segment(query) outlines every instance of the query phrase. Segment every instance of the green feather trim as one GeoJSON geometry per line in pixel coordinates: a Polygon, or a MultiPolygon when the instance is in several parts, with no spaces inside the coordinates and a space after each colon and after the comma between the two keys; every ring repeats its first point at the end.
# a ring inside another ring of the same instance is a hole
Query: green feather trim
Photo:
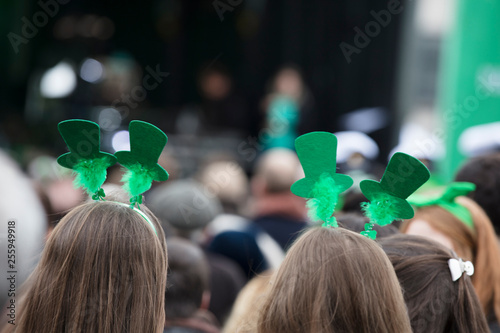
{"type": "Polygon", "coordinates": [[[315,184],[311,194],[312,198],[307,201],[308,214],[312,221],[324,221],[323,226],[330,226],[337,227],[338,225],[336,219],[332,216],[334,212],[340,194],[342,190],[335,182],[329,173],[323,173],[315,184]]]}
{"type": "Polygon", "coordinates": [[[398,219],[399,212],[396,205],[393,202],[391,197],[387,195],[381,195],[374,199],[370,203],[366,202],[361,203],[361,208],[364,213],[370,220],[373,223],[383,226],[390,224],[396,220],[400,220],[398,219]]]}
{"type": "Polygon", "coordinates": [[[154,175],[148,168],[144,168],[141,164],[138,163],[127,166],[128,169],[122,178],[122,182],[124,182],[124,189],[133,197],[140,195],[150,189],[153,181],[154,175]]]}
{"type": "Polygon", "coordinates": [[[105,158],[95,158],[97,159],[80,160],[73,168],[73,170],[76,175],[74,182],[74,185],[79,188],[83,188],[91,195],[98,191],[101,186],[105,182],[107,174],[107,169],[109,166],[109,159],[105,158]]]}

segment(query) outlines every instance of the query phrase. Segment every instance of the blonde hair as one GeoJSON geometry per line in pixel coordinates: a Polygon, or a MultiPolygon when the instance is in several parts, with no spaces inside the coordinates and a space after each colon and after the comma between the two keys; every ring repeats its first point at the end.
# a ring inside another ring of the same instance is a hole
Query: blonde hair
{"type": "Polygon", "coordinates": [[[164,235],[158,220],[144,207],[140,207],[155,226],[158,236],[140,214],[125,206],[112,202],[90,202],[75,208],[64,217],[49,238],[38,265],[29,279],[19,312],[19,319],[14,331],[43,333],[62,332],[100,332],[104,333],[141,332],[162,332],[165,320],[164,307],[164,299],[167,271],[167,253],[164,235]]]}
{"type": "Polygon", "coordinates": [[[392,332],[404,333],[411,332],[410,324],[400,286],[390,261],[377,243],[363,236],[341,228],[313,228],[300,237],[290,249],[284,261],[274,277],[271,288],[263,305],[257,327],[258,333],[310,333],[351,332],[355,333],[392,332]]]}
{"type": "Polygon", "coordinates": [[[255,277],[245,285],[245,286],[240,292],[233,306],[231,313],[224,326],[223,333],[251,333],[255,332],[255,323],[258,317],[259,311],[267,292],[272,275],[272,271],[266,271],[255,277]]]}
{"type": "Polygon", "coordinates": [[[401,231],[406,232],[410,224],[415,220],[421,220],[425,221],[433,228],[450,238],[453,244],[453,248],[459,257],[473,262],[475,270],[472,281],[483,310],[486,316],[490,315],[492,310],[496,316],[497,320],[500,320],[500,250],[496,236],[491,222],[484,211],[480,207],[477,203],[466,197],[457,197],[456,201],[468,209],[471,214],[474,225],[474,229],[469,228],[465,224],[452,214],[443,208],[438,206],[428,206],[417,209],[414,218],[402,224],[401,231]]]}

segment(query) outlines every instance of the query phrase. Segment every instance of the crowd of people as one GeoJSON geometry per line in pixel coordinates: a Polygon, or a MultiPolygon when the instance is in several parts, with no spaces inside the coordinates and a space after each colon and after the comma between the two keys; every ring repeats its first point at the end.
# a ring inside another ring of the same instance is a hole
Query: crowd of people
{"type": "MultiPolygon", "coordinates": [[[[93,200],[80,190],[70,186],[73,176],[57,167],[54,159],[46,157],[44,174],[22,170],[4,151],[0,155],[0,217],[3,230],[14,221],[16,230],[16,288],[11,296],[9,280],[1,279],[2,332],[109,332],[227,333],[246,332],[270,333],[319,332],[500,332],[500,249],[497,234],[500,228],[500,153],[493,153],[468,160],[457,172],[454,183],[422,192],[412,201],[416,216],[395,226],[375,227],[378,233],[376,240],[360,235],[367,220],[359,211],[359,195],[354,188],[344,196],[335,213],[340,228],[319,227],[308,219],[306,200],[291,193],[290,186],[303,176],[300,162],[292,148],[274,148],[271,143],[259,156],[249,176],[238,163],[224,155],[210,157],[190,178],[172,176],[166,183],[156,183],[145,195],[140,214],[128,207],[128,197],[119,185],[119,177],[109,176],[103,187],[106,193],[105,200],[93,200]]],[[[6,260],[1,262],[2,273],[9,271],[6,260]]],[[[2,243],[2,253],[7,254],[7,244],[2,243]]],[[[294,134],[286,132],[278,141],[294,134]]]]}

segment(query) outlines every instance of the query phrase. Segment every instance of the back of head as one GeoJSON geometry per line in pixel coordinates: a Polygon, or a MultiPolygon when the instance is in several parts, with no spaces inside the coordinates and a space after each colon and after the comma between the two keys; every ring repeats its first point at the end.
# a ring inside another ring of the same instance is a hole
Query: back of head
{"type": "Polygon", "coordinates": [[[412,221],[419,220],[426,221],[431,227],[449,238],[453,245],[453,249],[462,259],[472,261],[475,267],[475,272],[472,277],[472,281],[484,312],[488,315],[494,312],[498,320],[500,317],[500,251],[497,239],[489,218],[479,205],[472,200],[466,197],[457,197],[456,202],[465,207],[470,213],[472,218],[474,229],[467,226],[455,216],[440,206],[427,206],[416,210],[415,217],[411,220],[404,223],[401,228],[403,232],[407,231],[412,221]]]}
{"type": "Polygon", "coordinates": [[[161,332],[164,324],[164,294],[167,270],[167,253],[164,234],[158,221],[144,205],[141,209],[155,227],[157,234],[143,216],[125,205],[114,202],[105,201],[87,203],[77,207],[68,213],[56,227],[48,240],[39,263],[29,280],[25,303],[21,305],[19,322],[16,330],[22,332],[36,332],[40,333],[59,332],[161,332]]]}
{"type": "Polygon", "coordinates": [[[169,265],[167,281],[168,283],[165,295],[165,311],[167,320],[174,319],[191,317],[201,307],[203,295],[209,288],[209,269],[204,254],[200,248],[194,244],[186,240],[179,238],[168,238],[167,245],[169,256],[169,265]]]}
{"type": "Polygon", "coordinates": [[[400,287],[390,261],[377,243],[365,237],[342,228],[314,228],[302,235],[290,249],[284,261],[271,282],[272,286],[261,310],[261,315],[258,322],[258,332],[264,333],[329,332],[411,332],[410,325],[400,287]]]}
{"type": "Polygon", "coordinates": [[[384,238],[379,241],[392,263],[401,285],[408,310],[413,332],[418,333],[473,332],[488,332],[487,324],[478,299],[475,293],[470,277],[464,273],[457,281],[453,282],[447,260],[454,258],[452,251],[434,241],[418,236],[400,234],[384,238]]]}
{"type": "Polygon", "coordinates": [[[222,210],[221,206],[217,198],[209,192],[209,190],[203,187],[197,182],[193,180],[178,180],[157,186],[150,194],[148,200],[148,205],[154,213],[160,220],[165,230],[169,230],[173,228],[176,235],[186,238],[191,238],[194,232],[203,228],[215,218],[222,210]]]}
{"type": "Polygon", "coordinates": [[[268,270],[250,280],[240,292],[233,306],[231,313],[224,326],[223,333],[232,333],[236,332],[241,333],[249,333],[254,331],[255,327],[255,322],[257,321],[261,305],[265,299],[265,295],[268,289],[270,280],[272,277],[273,272],[268,270]]]}
{"type": "Polygon", "coordinates": [[[262,182],[266,192],[269,193],[276,193],[289,192],[292,184],[299,179],[300,163],[295,153],[291,150],[283,148],[268,149],[259,159],[255,169],[255,178],[262,182]]]}
{"type": "Polygon", "coordinates": [[[477,186],[475,190],[468,195],[477,202],[486,212],[494,226],[497,235],[500,235],[500,205],[498,204],[500,201],[500,153],[493,153],[487,155],[476,157],[469,160],[460,168],[455,177],[455,181],[468,182],[474,183],[477,186]]]}
{"type": "Polygon", "coordinates": [[[207,191],[218,198],[223,208],[226,213],[238,214],[243,207],[248,196],[248,179],[243,168],[233,161],[226,161],[222,160],[209,163],[206,166],[202,167],[197,176],[197,178],[207,191]]]}

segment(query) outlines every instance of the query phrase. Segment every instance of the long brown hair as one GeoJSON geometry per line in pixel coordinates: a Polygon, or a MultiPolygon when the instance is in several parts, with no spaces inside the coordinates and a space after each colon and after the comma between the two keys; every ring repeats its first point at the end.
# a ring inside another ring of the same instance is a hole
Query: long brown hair
{"type": "Polygon", "coordinates": [[[310,229],[294,243],[276,274],[272,279],[272,285],[261,310],[257,332],[262,333],[310,333],[351,332],[355,333],[392,332],[404,333],[412,332],[400,286],[390,261],[377,243],[356,233],[340,228],[320,228],[310,229]]]}
{"type": "Polygon", "coordinates": [[[402,288],[412,327],[414,333],[474,332],[476,333],[489,332],[487,322],[469,276],[464,274],[456,282],[452,280],[448,263],[449,259],[455,258],[451,250],[436,242],[419,236],[399,234],[384,238],[379,241],[393,265],[402,288]]]}
{"type": "Polygon", "coordinates": [[[167,272],[167,253],[164,235],[161,227],[156,218],[145,207],[142,209],[156,227],[157,235],[143,217],[131,209],[113,202],[90,202],[75,208],[66,215],[54,230],[47,242],[38,266],[30,277],[24,298],[25,302],[21,306],[15,332],[32,332],[43,333],[66,332],[99,332],[103,333],[142,332],[162,332],[164,324],[164,296],[167,272]]]}
{"type": "Polygon", "coordinates": [[[472,200],[466,197],[459,197],[455,200],[470,211],[474,225],[474,230],[468,227],[452,214],[443,208],[436,206],[427,206],[416,210],[415,217],[411,220],[405,222],[401,227],[402,232],[406,232],[410,224],[415,220],[421,220],[425,221],[433,228],[448,237],[452,242],[453,248],[459,257],[473,262],[475,269],[474,275],[472,277],[472,282],[484,312],[488,317],[493,311],[496,316],[497,320],[500,320],[500,250],[496,236],[491,222],[483,210],[472,200]]]}

